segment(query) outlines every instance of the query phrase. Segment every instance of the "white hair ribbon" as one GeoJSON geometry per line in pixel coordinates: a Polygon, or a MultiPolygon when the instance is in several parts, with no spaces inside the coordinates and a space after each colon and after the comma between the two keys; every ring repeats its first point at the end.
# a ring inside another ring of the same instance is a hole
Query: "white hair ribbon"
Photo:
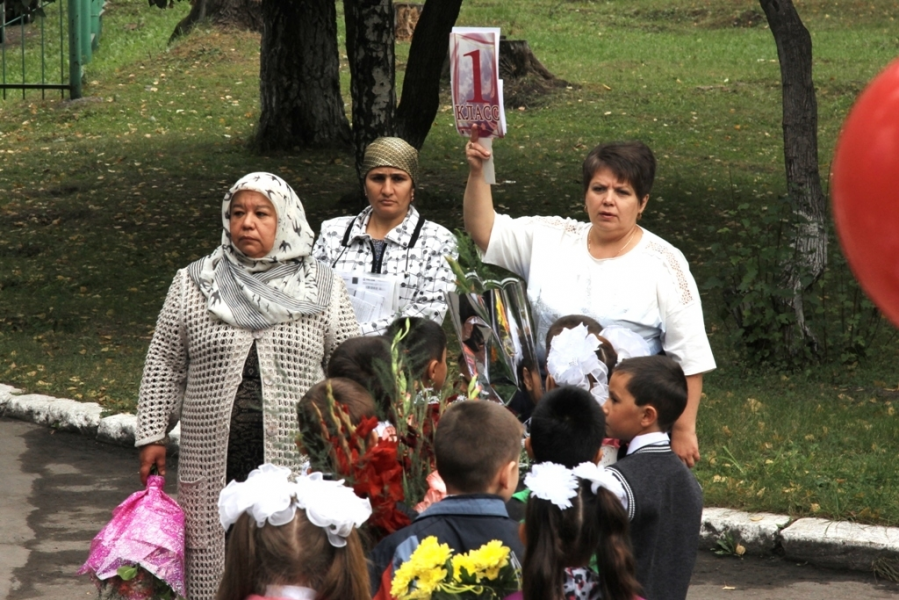
{"type": "Polygon", "coordinates": [[[608,397],[608,368],[595,354],[601,343],[596,336],[590,333],[584,324],[580,323],[576,327],[564,329],[551,340],[549,353],[547,359],[547,370],[557,384],[574,386],[589,391],[602,406],[608,397]],[[594,380],[592,385],[588,376],[592,376],[594,380]]]}
{"type": "Polygon", "coordinates": [[[577,495],[578,483],[577,479],[572,471],[562,465],[550,462],[534,463],[524,481],[525,486],[531,491],[531,495],[551,502],[563,510],[572,506],[571,499],[577,495]]]}
{"type": "Polygon", "coordinates": [[[605,338],[611,343],[617,354],[619,363],[623,360],[630,358],[645,356],[649,356],[651,352],[650,346],[642,336],[630,329],[620,326],[609,326],[601,331],[600,335],[605,338]]]}
{"type": "Polygon", "coordinates": [[[535,497],[551,502],[562,510],[572,507],[571,499],[576,497],[579,485],[578,479],[582,479],[590,482],[593,495],[597,494],[600,488],[604,488],[613,493],[625,507],[626,497],[624,488],[620,482],[610,471],[591,462],[585,462],[580,464],[573,469],[551,462],[535,463],[524,480],[525,485],[535,497]]]}
{"type": "Polygon", "coordinates": [[[283,526],[295,518],[297,508],[303,509],[311,523],[326,530],[330,544],[335,547],[344,547],[353,528],[358,527],[368,519],[372,510],[369,500],[360,498],[340,481],[324,480],[321,472],[297,477],[295,481],[290,481],[291,469],[266,463],[251,472],[244,482],[232,481],[221,491],[218,504],[221,524],[227,530],[246,511],[254,520],[259,528],[267,523],[274,526],[283,526]]]}

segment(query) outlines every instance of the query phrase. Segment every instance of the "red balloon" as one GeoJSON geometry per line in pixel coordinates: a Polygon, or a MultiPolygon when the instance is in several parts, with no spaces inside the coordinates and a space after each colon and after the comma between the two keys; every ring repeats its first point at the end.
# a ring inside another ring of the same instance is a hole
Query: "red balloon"
{"type": "Polygon", "coordinates": [[[839,138],[832,166],[831,191],[834,217],[840,242],[852,270],[865,292],[894,325],[899,326],[899,60],[892,63],[869,84],[851,110],[839,138]]]}

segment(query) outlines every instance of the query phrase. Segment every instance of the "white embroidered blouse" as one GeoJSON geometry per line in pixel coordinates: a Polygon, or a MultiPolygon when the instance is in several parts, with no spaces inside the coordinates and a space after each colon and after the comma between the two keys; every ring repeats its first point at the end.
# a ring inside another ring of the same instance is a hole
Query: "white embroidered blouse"
{"type": "Polygon", "coordinates": [[[527,293],[536,322],[538,341],[541,345],[552,322],[564,315],[581,314],[593,317],[604,327],[616,325],[631,329],[644,337],[654,354],[663,351],[682,366],[687,376],[712,370],[716,366],[705,330],[699,293],[686,260],[680,251],[666,241],[644,229],[642,238],[630,251],[620,257],[596,260],[588,253],[586,237],[591,223],[558,217],[525,217],[516,219],[497,213],[484,261],[512,271],[527,281],[527,293]]]}

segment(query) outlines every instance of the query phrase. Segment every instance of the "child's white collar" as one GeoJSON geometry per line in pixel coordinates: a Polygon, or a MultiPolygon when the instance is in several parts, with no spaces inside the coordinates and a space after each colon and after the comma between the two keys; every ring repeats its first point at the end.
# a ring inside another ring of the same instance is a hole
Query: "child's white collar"
{"type": "Polygon", "coordinates": [[[314,600],[316,596],[316,591],[310,588],[290,585],[284,586],[268,585],[265,594],[265,598],[273,598],[291,600],[314,600]]]}
{"type": "Polygon", "coordinates": [[[650,433],[642,434],[637,436],[632,439],[628,446],[627,455],[631,455],[642,447],[661,442],[671,442],[666,432],[652,432],[650,433]]]}

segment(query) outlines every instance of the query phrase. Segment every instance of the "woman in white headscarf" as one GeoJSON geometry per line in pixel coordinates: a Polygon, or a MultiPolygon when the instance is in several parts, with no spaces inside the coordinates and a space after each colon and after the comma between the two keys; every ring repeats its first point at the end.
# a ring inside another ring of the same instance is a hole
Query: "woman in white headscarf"
{"type": "Polygon", "coordinates": [[[178,498],[186,517],[186,572],[190,600],[213,600],[224,568],[224,531],[218,520],[217,498],[229,480],[243,481],[251,470],[266,462],[297,469],[301,459],[294,442],[297,431],[296,402],[321,378],[333,349],[347,338],[360,334],[343,280],[311,256],[313,237],[298,196],[284,180],[270,173],[252,173],[239,180],[227,193],[222,204],[223,233],[221,247],[177,273],[168,293],[148,352],[140,390],[136,442],[140,449],[141,477],[144,481],[154,465],[161,474],[165,473],[166,435],[171,414],[181,419],[178,498]]]}

